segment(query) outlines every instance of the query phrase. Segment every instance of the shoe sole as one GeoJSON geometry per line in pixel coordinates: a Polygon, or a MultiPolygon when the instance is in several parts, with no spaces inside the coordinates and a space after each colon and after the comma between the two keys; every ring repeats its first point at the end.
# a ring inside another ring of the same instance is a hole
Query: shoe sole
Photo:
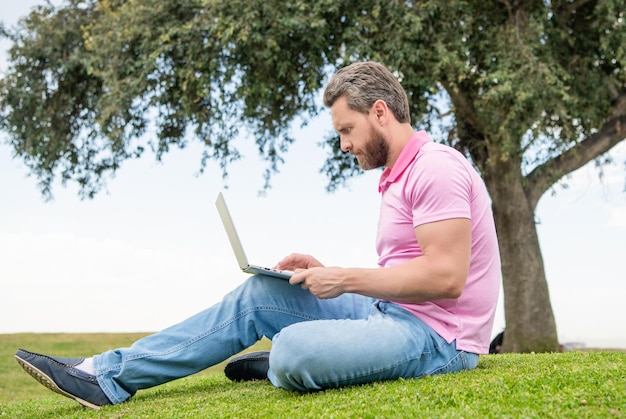
{"type": "Polygon", "coordinates": [[[101,406],[96,405],[69,393],[60,388],[49,376],[31,364],[16,355],[15,358],[25,371],[41,384],[50,390],[56,393],[76,401],[81,405],[92,409],[99,410],[101,406]]]}

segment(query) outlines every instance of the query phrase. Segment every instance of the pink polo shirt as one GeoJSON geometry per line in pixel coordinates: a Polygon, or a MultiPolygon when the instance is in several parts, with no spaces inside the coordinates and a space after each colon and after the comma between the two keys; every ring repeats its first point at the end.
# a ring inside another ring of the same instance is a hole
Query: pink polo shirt
{"type": "Polygon", "coordinates": [[[414,229],[418,225],[454,218],[469,218],[472,225],[472,237],[470,267],[465,287],[460,297],[456,299],[442,299],[418,304],[396,303],[413,313],[449,342],[456,340],[457,349],[479,354],[488,352],[501,279],[501,270],[498,244],[489,197],[483,181],[464,156],[450,147],[432,142],[426,132],[420,131],[415,133],[405,147],[392,169],[385,169],[378,184],[382,197],[376,244],[380,267],[397,266],[423,254],[415,236],[414,229]]]}

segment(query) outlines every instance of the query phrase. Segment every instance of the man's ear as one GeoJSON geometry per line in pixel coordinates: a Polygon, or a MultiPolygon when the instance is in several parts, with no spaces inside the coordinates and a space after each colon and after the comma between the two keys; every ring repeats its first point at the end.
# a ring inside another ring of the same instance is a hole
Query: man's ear
{"type": "Polygon", "coordinates": [[[372,105],[372,110],[377,121],[382,124],[386,121],[388,114],[389,110],[386,103],[383,100],[379,99],[372,105]]]}

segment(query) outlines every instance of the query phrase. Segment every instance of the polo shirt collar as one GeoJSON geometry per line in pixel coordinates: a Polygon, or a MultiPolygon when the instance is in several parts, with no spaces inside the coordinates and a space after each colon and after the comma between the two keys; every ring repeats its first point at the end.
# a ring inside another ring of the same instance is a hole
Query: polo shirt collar
{"type": "Polygon", "coordinates": [[[385,168],[380,178],[379,183],[378,192],[382,192],[398,179],[414,159],[423,145],[427,142],[431,140],[426,131],[422,131],[414,132],[413,134],[401,152],[397,160],[392,168],[385,168]]]}

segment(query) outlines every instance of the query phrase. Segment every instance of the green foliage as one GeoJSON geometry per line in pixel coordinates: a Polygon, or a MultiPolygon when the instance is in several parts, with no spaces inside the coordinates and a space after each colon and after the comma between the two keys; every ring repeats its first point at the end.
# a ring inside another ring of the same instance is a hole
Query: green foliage
{"type": "Polygon", "coordinates": [[[12,71],[0,82],[2,119],[1,128],[9,132],[17,156],[22,157],[41,181],[44,192],[48,194],[54,175],[58,170],[63,180],[73,179],[79,181],[84,196],[93,196],[101,186],[103,172],[115,172],[122,160],[140,156],[148,146],[159,158],[173,146],[184,147],[190,136],[186,135],[187,127],[194,127],[194,136],[206,144],[203,162],[215,158],[226,172],[227,163],[241,156],[230,142],[243,126],[253,131],[260,154],[270,162],[266,177],[276,169],[293,138],[287,136],[289,123],[299,114],[315,115],[318,110],[315,99],[326,75],[326,63],[338,60],[339,43],[332,40],[345,24],[332,16],[344,14],[345,4],[327,1],[311,5],[302,1],[288,3],[265,1],[248,2],[232,1],[94,1],[70,0],[58,11],[47,5],[34,10],[11,37],[14,43],[11,53],[12,71]],[[152,121],[157,138],[142,138],[152,121]]]}
{"type": "MultiPolygon", "coordinates": [[[[365,59],[378,59],[397,71],[410,97],[413,121],[422,126],[439,125],[448,141],[467,153],[481,170],[488,172],[498,161],[512,159],[532,168],[581,143],[610,117],[624,112],[619,101],[626,95],[625,54],[626,36],[623,0],[527,2],[449,0],[443,1],[322,0],[281,2],[273,0],[67,0],[58,10],[49,5],[37,8],[13,31],[6,31],[12,42],[9,73],[0,82],[0,128],[7,132],[16,154],[27,163],[48,195],[55,175],[80,183],[83,196],[93,196],[102,185],[104,174],[114,172],[125,159],[138,157],[149,147],[159,158],[173,146],[184,147],[191,138],[205,143],[202,167],[210,160],[217,160],[226,176],[228,163],[241,157],[230,141],[244,128],[253,134],[261,156],[267,160],[266,187],[294,139],[289,134],[289,124],[299,117],[306,119],[318,113],[317,96],[328,74],[346,62],[365,59]],[[439,124],[448,107],[455,117],[439,124]]],[[[329,175],[331,189],[358,172],[354,160],[341,154],[332,136],[320,142],[330,145],[330,156],[323,170],[329,175]]],[[[556,179],[566,174],[561,171],[551,175],[556,179]]]]}
{"type": "MultiPolygon", "coordinates": [[[[408,380],[401,380],[307,394],[286,391],[275,388],[265,381],[245,383],[232,383],[223,376],[220,369],[214,374],[196,375],[140,392],[128,402],[94,411],[82,408],[74,402],[49,391],[22,372],[41,391],[32,391],[28,400],[4,402],[0,405],[0,414],[10,417],[80,418],[87,417],[151,418],[156,417],[292,417],[305,418],[336,417],[340,418],[413,417],[543,417],[618,418],[626,416],[626,389],[623,384],[626,377],[626,352],[578,352],[543,354],[512,354],[483,356],[477,369],[473,371],[408,380]]],[[[17,364],[3,348],[0,360],[0,371],[7,369],[5,363],[17,364]]],[[[64,335],[75,343],[89,341],[89,335],[64,335]]],[[[111,345],[116,339],[129,340],[129,336],[108,335],[111,345]]],[[[46,346],[44,334],[39,340],[39,345],[46,346]]],[[[67,355],[75,355],[69,347],[64,350],[67,355]]],[[[20,383],[12,383],[6,386],[11,390],[20,383]]]]}
{"type": "MultiPolygon", "coordinates": [[[[10,51],[11,70],[0,82],[0,128],[7,131],[16,155],[23,159],[41,183],[44,193],[49,193],[49,187],[55,172],[59,171],[63,180],[74,179],[86,188],[101,177],[103,165],[97,162],[106,146],[96,131],[84,132],[85,124],[93,125],[98,116],[97,102],[101,89],[101,81],[89,75],[83,65],[81,25],[90,19],[91,13],[90,9],[68,8],[54,11],[49,7],[40,7],[22,22],[22,30],[19,35],[11,35],[14,45],[10,51]]],[[[127,155],[104,164],[115,167],[127,155]]]]}

